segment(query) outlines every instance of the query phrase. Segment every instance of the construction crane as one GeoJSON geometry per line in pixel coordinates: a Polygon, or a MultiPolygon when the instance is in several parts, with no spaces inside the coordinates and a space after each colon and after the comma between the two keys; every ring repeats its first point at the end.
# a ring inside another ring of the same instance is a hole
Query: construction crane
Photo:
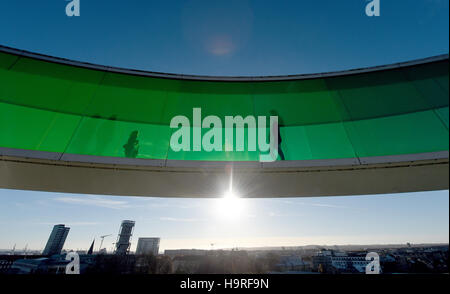
{"type": "Polygon", "coordinates": [[[101,251],[103,242],[105,237],[111,236],[113,234],[110,234],[101,236],[100,235],[101,241],[99,248],[99,253],[101,251]]]}

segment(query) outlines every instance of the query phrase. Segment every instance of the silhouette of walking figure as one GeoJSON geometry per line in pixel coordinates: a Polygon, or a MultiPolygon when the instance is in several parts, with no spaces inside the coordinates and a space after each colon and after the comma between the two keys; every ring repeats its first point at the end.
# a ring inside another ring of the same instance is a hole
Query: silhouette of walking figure
{"type": "Polygon", "coordinates": [[[285,156],[281,146],[282,142],[282,138],[280,128],[280,126],[284,126],[282,118],[278,115],[277,111],[273,110],[271,110],[270,113],[271,116],[277,116],[278,118],[278,123],[275,123],[273,127],[274,129],[275,127],[278,131],[278,154],[281,160],[285,161],[285,156]]]}
{"type": "Polygon", "coordinates": [[[127,142],[125,145],[123,145],[125,156],[129,158],[136,158],[138,154],[139,150],[139,140],[137,139],[138,135],[138,131],[136,130],[131,133],[127,142]]]}

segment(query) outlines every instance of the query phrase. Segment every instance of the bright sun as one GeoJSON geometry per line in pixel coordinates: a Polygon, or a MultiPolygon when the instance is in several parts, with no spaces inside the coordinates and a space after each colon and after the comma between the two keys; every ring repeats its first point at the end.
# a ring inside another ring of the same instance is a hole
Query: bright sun
{"type": "Polygon", "coordinates": [[[239,219],[242,215],[244,208],[244,201],[235,193],[230,189],[223,197],[217,200],[216,205],[216,213],[219,218],[223,220],[230,221],[235,221],[239,219]]]}

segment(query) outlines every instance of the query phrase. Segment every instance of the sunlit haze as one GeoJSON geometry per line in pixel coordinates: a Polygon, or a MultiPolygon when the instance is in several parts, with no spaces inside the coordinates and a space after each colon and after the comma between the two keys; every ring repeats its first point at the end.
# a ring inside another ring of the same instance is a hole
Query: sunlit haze
{"type": "Polygon", "coordinates": [[[87,250],[94,237],[98,245],[100,235],[114,234],[105,239],[104,247],[111,250],[118,234],[121,221],[125,219],[131,219],[136,221],[131,250],[135,250],[138,237],[161,237],[160,250],[180,248],[200,248],[205,249],[243,247],[316,245],[369,244],[394,244],[442,242],[449,243],[449,197],[448,191],[365,196],[304,198],[254,199],[240,199],[235,196],[211,199],[122,197],[66,194],[9,190],[0,190],[1,203],[0,210],[0,236],[9,236],[0,240],[0,249],[23,248],[28,244],[29,249],[43,249],[54,224],[62,223],[72,227],[64,248],[87,250]]]}

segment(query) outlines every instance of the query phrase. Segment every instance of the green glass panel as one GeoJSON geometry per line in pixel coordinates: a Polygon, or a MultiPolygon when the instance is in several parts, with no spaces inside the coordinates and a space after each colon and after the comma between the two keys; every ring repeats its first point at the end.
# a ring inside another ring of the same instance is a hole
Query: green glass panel
{"type": "Polygon", "coordinates": [[[286,82],[285,85],[286,88],[284,92],[278,92],[268,91],[268,94],[258,94],[254,95],[255,107],[255,114],[258,116],[269,116],[272,110],[279,116],[280,123],[285,126],[293,126],[342,121],[345,117],[342,112],[336,101],[336,97],[333,92],[328,91],[323,80],[312,80],[292,82],[286,82]]]}
{"type": "Polygon", "coordinates": [[[9,69],[19,58],[15,56],[8,54],[0,53],[0,69],[9,69]]]}
{"type": "Polygon", "coordinates": [[[449,126],[449,107],[443,107],[445,108],[440,108],[435,110],[437,114],[442,121],[444,125],[445,125],[448,130],[449,126]]]}
{"type": "Polygon", "coordinates": [[[10,148],[56,152],[64,152],[65,149],[80,119],[79,116],[70,115],[19,106],[2,103],[0,101],[0,146],[10,148]]]}
{"type": "Polygon", "coordinates": [[[284,127],[280,129],[282,141],[280,147],[284,154],[285,154],[286,160],[312,160],[313,158],[310,145],[305,128],[306,127],[300,126],[293,126],[289,127],[284,127]]]}
{"type": "Polygon", "coordinates": [[[430,109],[430,105],[420,94],[411,82],[407,81],[401,70],[395,70],[394,71],[378,72],[328,79],[327,82],[331,90],[338,90],[341,98],[352,120],[356,120],[394,115],[430,109]]]}
{"type": "Polygon", "coordinates": [[[349,136],[358,157],[379,156],[432,152],[448,150],[449,144],[449,135],[448,131],[433,111],[420,112],[396,116],[365,120],[350,122],[345,123],[349,136]]]}
{"type": "Polygon", "coordinates": [[[113,117],[119,120],[134,122],[140,122],[156,124],[163,124],[164,110],[167,100],[167,93],[162,84],[165,80],[157,79],[150,79],[142,77],[118,75],[116,74],[107,74],[101,84],[101,86],[96,93],[95,97],[84,114],[88,116],[94,116],[108,119],[113,117]]]}
{"type": "Polygon", "coordinates": [[[343,123],[331,123],[333,124],[313,125],[305,127],[313,159],[322,159],[345,158],[353,158],[355,155],[353,148],[349,140],[345,129],[343,123]]]}
{"type": "Polygon", "coordinates": [[[433,63],[431,64],[426,64],[419,67],[409,67],[404,70],[406,76],[420,94],[428,103],[430,108],[435,108],[447,106],[449,102],[448,81],[448,64],[442,63],[433,63]]]}
{"type": "MultiPolygon", "coordinates": [[[[62,67],[55,64],[54,68],[44,70],[37,61],[33,61],[37,68],[32,65],[20,60],[10,71],[0,70],[0,101],[42,109],[80,115],[82,114],[94,94],[103,73],[96,71],[89,71],[77,72],[77,69],[70,74],[62,72],[60,78],[56,73],[50,76],[45,74],[40,75],[36,73],[40,67],[45,72],[62,67]],[[83,81],[76,81],[79,75],[83,76],[83,81]],[[33,69],[30,74],[29,68],[33,69]]],[[[65,67],[66,71],[70,72],[69,67],[65,67]]]]}
{"type": "MultiPolygon", "coordinates": [[[[220,130],[222,141],[222,151],[205,151],[202,145],[201,151],[193,151],[194,142],[193,141],[193,129],[201,129],[202,139],[205,134],[211,130],[208,128],[200,128],[194,127],[190,128],[191,138],[190,146],[192,151],[187,152],[179,151],[181,152],[176,152],[169,147],[169,152],[168,159],[173,160],[191,160],[214,161],[258,161],[259,159],[258,143],[256,143],[256,151],[249,151],[248,145],[248,136],[249,128],[244,128],[244,151],[237,151],[237,139],[236,128],[233,129],[229,128],[220,128],[220,130]],[[233,145],[226,141],[226,131],[233,132],[233,145]],[[233,146],[233,152],[225,152],[226,145],[233,146]]],[[[258,138],[258,129],[251,129],[255,132],[256,138],[258,138]]],[[[178,128],[172,130],[175,132],[178,128]]]]}
{"type": "Polygon", "coordinates": [[[33,76],[37,76],[44,77],[51,79],[55,79],[60,81],[65,80],[69,80],[75,83],[98,83],[99,79],[104,75],[104,72],[97,70],[92,70],[79,67],[75,66],[66,65],[38,60],[29,58],[22,57],[15,63],[11,71],[18,72],[29,75],[33,76]]]}
{"type": "MultiPolygon", "coordinates": [[[[175,131],[168,126],[173,117],[180,115],[186,116],[193,125],[193,108],[201,108],[201,117],[218,116],[225,127],[225,116],[268,116],[272,113],[279,116],[282,143],[281,148],[287,160],[300,160],[346,158],[358,156],[380,156],[448,150],[449,103],[448,60],[381,71],[325,78],[270,82],[193,81],[157,78],[106,72],[23,57],[19,58],[12,54],[0,53],[0,147],[106,156],[186,160],[243,161],[259,161],[259,152],[246,150],[242,152],[175,152],[169,147],[171,134],[175,131]]],[[[222,132],[224,145],[226,132],[222,132]]]]}
{"type": "Polygon", "coordinates": [[[218,116],[222,122],[223,127],[225,124],[225,117],[239,115],[244,118],[254,113],[253,101],[250,95],[236,94],[231,95],[217,94],[213,94],[182,92],[172,92],[168,94],[168,101],[165,109],[166,117],[166,122],[169,123],[172,118],[179,115],[183,115],[189,118],[190,121],[193,122],[193,108],[201,108],[201,117],[204,118],[211,115],[218,116]]]}
{"type": "Polygon", "coordinates": [[[166,126],[143,124],[93,118],[83,118],[83,119],[70,144],[66,152],[70,154],[77,154],[103,156],[123,157],[153,159],[165,159],[169,145],[169,141],[170,129],[166,126]]]}

